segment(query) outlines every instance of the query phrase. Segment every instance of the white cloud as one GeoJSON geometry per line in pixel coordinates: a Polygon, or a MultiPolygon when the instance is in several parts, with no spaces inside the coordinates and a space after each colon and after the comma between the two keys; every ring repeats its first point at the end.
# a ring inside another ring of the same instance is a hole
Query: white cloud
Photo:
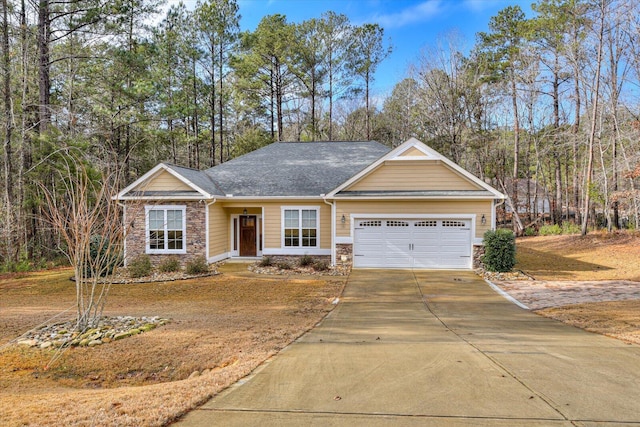
{"type": "Polygon", "coordinates": [[[477,13],[481,12],[487,9],[490,9],[501,3],[505,3],[504,0],[464,0],[463,4],[463,8],[471,11],[477,13]]]}
{"type": "Polygon", "coordinates": [[[440,12],[442,1],[440,0],[428,0],[418,4],[407,8],[395,13],[374,16],[373,21],[379,23],[384,29],[397,28],[429,20],[436,16],[440,12]]]}

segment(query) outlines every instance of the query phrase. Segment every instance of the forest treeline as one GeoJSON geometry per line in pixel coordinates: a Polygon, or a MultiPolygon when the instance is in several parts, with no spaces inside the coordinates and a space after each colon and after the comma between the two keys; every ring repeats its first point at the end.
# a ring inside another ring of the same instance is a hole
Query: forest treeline
{"type": "Polygon", "coordinates": [[[240,10],[236,0],[202,0],[191,10],[181,4],[170,7],[160,18],[158,0],[38,0],[0,0],[0,59],[2,195],[0,199],[0,264],[6,269],[56,257],[61,240],[50,224],[50,205],[44,195],[71,200],[62,170],[83,169],[95,180],[110,178],[104,185],[121,189],[162,160],[195,168],[207,168],[275,141],[375,140],[393,147],[411,137],[420,139],[510,196],[506,204],[516,231],[538,226],[546,210],[539,200],[549,197],[548,222],[572,221],[584,227],[638,227],[640,203],[640,4],[633,0],[541,0],[533,4],[534,15],[528,18],[518,6],[508,6],[490,19],[488,32],[478,34],[470,47],[454,33],[447,34],[417,53],[405,76],[384,99],[371,90],[378,66],[392,53],[392,42],[377,23],[354,25],[345,15],[329,12],[303,22],[289,22],[284,15],[265,16],[254,31],[240,32],[240,10]]]}

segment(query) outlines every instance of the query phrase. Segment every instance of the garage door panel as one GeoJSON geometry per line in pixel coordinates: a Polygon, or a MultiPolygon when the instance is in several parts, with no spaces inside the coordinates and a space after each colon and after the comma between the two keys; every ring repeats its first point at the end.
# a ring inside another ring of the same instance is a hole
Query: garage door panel
{"type": "Polygon", "coordinates": [[[433,219],[391,219],[382,218],[373,220],[356,220],[354,234],[354,267],[422,268],[442,269],[447,268],[470,268],[471,238],[471,220],[433,219]]]}

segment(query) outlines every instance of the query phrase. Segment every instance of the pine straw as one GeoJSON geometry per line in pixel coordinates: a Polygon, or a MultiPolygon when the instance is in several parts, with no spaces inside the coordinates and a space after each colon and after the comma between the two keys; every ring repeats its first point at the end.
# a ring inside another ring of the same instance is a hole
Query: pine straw
{"type": "Polygon", "coordinates": [[[45,369],[54,351],[8,345],[12,339],[73,305],[74,289],[67,270],[31,274],[25,277],[0,276],[0,293],[2,297],[0,322],[0,426],[98,425],[103,426],[156,426],[165,425],[241,378],[313,326],[334,307],[331,303],[341,292],[345,279],[238,278],[226,274],[202,279],[150,284],[114,285],[109,296],[106,315],[157,315],[173,319],[171,323],[146,333],[92,348],[74,348],[67,350],[52,367],[45,369]],[[192,378],[195,372],[203,373],[192,378]]]}

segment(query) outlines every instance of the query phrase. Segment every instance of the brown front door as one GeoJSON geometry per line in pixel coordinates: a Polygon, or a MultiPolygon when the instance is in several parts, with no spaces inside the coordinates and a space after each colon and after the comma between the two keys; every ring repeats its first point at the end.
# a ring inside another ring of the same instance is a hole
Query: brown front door
{"type": "Polygon", "coordinates": [[[256,236],[257,216],[240,216],[240,223],[239,238],[240,242],[239,251],[240,256],[254,257],[257,256],[256,236]]]}

